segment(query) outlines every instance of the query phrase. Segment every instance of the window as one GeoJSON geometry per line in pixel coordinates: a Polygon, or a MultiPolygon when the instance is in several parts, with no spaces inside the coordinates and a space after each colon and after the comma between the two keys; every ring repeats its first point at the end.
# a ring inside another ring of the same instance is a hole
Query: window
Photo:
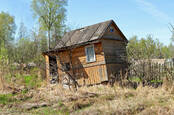
{"type": "Polygon", "coordinates": [[[114,32],[114,28],[112,27],[110,27],[110,32],[114,32]]]}
{"type": "Polygon", "coordinates": [[[63,65],[62,63],[63,70],[66,71],[70,71],[70,63],[64,63],[63,65]]]}
{"type": "Polygon", "coordinates": [[[95,56],[94,45],[89,45],[91,46],[87,46],[85,47],[86,57],[86,61],[88,62],[92,62],[96,61],[95,56]]]}

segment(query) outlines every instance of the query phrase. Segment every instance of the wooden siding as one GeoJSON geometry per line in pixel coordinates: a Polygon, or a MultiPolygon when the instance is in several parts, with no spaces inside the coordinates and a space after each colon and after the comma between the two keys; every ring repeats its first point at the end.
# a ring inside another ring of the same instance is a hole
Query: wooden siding
{"type": "Polygon", "coordinates": [[[116,64],[123,63],[127,62],[126,47],[126,44],[125,43],[121,41],[111,40],[103,40],[102,45],[103,43],[103,47],[105,58],[106,64],[116,64]]]}
{"type": "Polygon", "coordinates": [[[115,73],[119,73],[122,69],[126,67],[127,58],[126,51],[126,46],[125,42],[121,41],[113,40],[103,40],[102,43],[103,48],[104,52],[106,65],[108,77],[110,80],[110,76],[111,74],[115,75],[115,73]]]}
{"type": "Polygon", "coordinates": [[[106,64],[108,76],[109,80],[112,74],[113,75],[116,76],[114,75],[119,74],[120,76],[120,74],[124,69],[126,66],[127,65],[121,64],[106,64]]]}
{"type": "Polygon", "coordinates": [[[115,28],[113,24],[111,24],[107,29],[103,36],[103,38],[109,39],[120,40],[124,40],[121,36],[117,29],[115,28]],[[111,27],[114,31],[112,32],[110,31],[111,27]]]}
{"type": "MultiPolygon", "coordinates": [[[[72,59],[73,71],[72,68],[69,72],[72,74],[75,73],[75,75],[76,79],[80,86],[81,85],[88,85],[101,83],[102,81],[106,81],[108,80],[107,75],[105,62],[104,55],[101,43],[96,43],[95,42],[94,47],[95,52],[96,60],[95,62],[90,62],[90,63],[86,61],[85,46],[76,48],[72,50],[72,59]]],[[[57,60],[58,68],[61,67],[60,60],[64,63],[68,63],[70,62],[69,51],[63,51],[65,52],[60,52],[59,54],[60,59],[57,58],[57,60]]],[[[61,76],[62,78],[65,74],[65,72],[64,72],[59,69],[58,69],[58,73],[60,77],[59,78],[60,82],[61,80],[61,76]]]]}
{"type": "MultiPolygon", "coordinates": [[[[44,55],[55,55],[56,57],[58,68],[58,79],[60,82],[63,81],[64,75],[65,77],[67,73],[62,71],[60,68],[62,68],[62,63],[70,63],[71,68],[68,73],[75,77],[75,78],[79,84],[80,85],[87,85],[96,84],[100,83],[104,81],[108,81],[111,74],[119,73],[125,66],[126,68],[127,59],[126,50],[126,46],[128,42],[126,38],[114,22],[111,20],[112,21],[108,21],[90,26],[75,30],[70,32],[65,35],[62,39],[63,42],[66,43],[66,47],[62,46],[62,42],[60,42],[54,50],[50,51],[44,53],[44,55]],[[86,44],[94,44],[96,61],[92,62],[87,62],[86,60],[85,47],[89,45],[86,44]],[[112,27],[113,31],[109,31],[112,27]],[[71,59],[70,58],[70,54],[72,54],[71,59]],[[58,53],[55,52],[60,52],[58,53]]],[[[46,72],[47,78],[49,75],[49,56],[45,57],[46,61],[47,70],[46,72]]]]}

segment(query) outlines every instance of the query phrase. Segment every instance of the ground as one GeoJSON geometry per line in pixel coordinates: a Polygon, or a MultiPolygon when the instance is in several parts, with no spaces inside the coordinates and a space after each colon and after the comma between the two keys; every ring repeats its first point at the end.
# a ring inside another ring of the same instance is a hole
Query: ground
{"type": "Polygon", "coordinates": [[[68,114],[77,115],[107,115],[105,114],[112,115],[135,115],[133,114],[142,115],[170,115],[174,114],[174,89],[173,85],[168,85],[167,83],[162,86],[157,88],[149,87],[143,87],[140,84],[137,89],[129,88],[122,88],[117,85],[113,87],[101,85],[99,85],[88,87],[83,87],[79,88],[75,93],[75,91],[71,91],[67,89],[63,89],[60,85],[49,85],[43,84],[40,88],[27,90],[23,87],[18,88],[14,89],[10,89],[7,91],[1,91],[0,98],[0,114],[5,115],[64,115],[70,115],[68,114]]]}

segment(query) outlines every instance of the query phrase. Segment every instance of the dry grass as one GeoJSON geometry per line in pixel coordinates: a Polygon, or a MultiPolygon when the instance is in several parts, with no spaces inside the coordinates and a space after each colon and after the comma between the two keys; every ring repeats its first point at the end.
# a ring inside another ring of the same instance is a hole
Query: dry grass
{"type": "MultiPolygon", "coordinates": [[[[164,115],[170,114],[174,114],[174,100],[173,89],[170,89],[166,90],[167,85],[159,88],[145,87],[143,87],[139,86],[136,90],[134,89],[126,89],[128,88],[123,89],[116,86],[112,88],[108,87],[107,88],[103,86],[95,86],[97,87],[92,87],[88,89],[88,91],[93,92],[100,94],[103,94],[97,98],[97,101],[92,105],[90,107],[83,110],[77,111],[73,113],[76,114],[123,114],[127,114],[125,115],[131,114],[129,115],[136,114],[141,114],[145,115],[150,114],[150,115],[154,113],[155,114],[166,114],[164,115]],[[105,95],[103,99],[102,95],[104,95],[105,95]]],[[[87,90],[86,88],[85,91],[87,90]]]]}
{"type": "MultiPolygon", "coordinates": [[[[173,115],[174,113],[174,88],[172,83],[165,82],[163,86],[158,88],[148,87],[142,87],[140,84],[137,89],[120,88],[120,87],[116,85],[113,87],[100,85],[88,87],[83,87],[79,88],[77,92],[71,91],[64,89],[59,85],[46,85],[46,84],[39,88],[34,90],[31,90],[24,94],[15,95],[14,99],[20,100],[28,96],[29,99],[18,102],[18,106],[14,107],[13,106],[10,108],[16,108],[15,111],[31,114],[48,115],[53,114],[51,115],[60,114],[73,114],[75,115],[80,114],[85,115],[90,114],[95,115],[101,114],[106,115],[104,114],[109,114],[114,115],[112,114],[131,115],[137,114],[144,115],[173,115]],[[22,106],[29,103],[33,104],[34,103],[40,103],[45,102],[47,106],[41,106],[35,107],[29,110],[25,110],[25,108],[21,109],[22,106]]],[[[5,106],[4,109],[9,107],[5,106]]]]}

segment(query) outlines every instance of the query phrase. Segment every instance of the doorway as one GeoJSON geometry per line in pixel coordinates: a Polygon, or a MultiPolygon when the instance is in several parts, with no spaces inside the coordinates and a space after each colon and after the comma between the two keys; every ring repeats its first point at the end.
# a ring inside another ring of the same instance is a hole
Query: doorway
{"type": "Polygon", "coordinates": [[[58,82],[58,68],[56,58],[56,56],[49,56],[49,64],[50,74],[50,78],[51,78],[50,82],[53,84],[57,82],[58,82]]]}

